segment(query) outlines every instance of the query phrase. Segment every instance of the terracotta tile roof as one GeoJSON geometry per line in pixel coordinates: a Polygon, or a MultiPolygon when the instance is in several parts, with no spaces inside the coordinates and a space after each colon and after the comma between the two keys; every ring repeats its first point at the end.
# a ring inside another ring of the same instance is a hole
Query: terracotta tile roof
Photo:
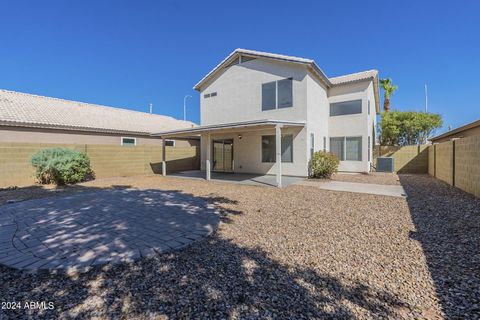
{"type": "Polygon", "coordinates": [[[378,71],[376,70],[367,70],[369,71],[365,71],[349,74],[336,77],[331,77],[329,78],[330,82],[334,85],[344,84],[368,79],[373,79],[378,76],[378,71]]]}
{"type": "Polygon", "coordinates": [[[0,90],[0,125],[39,127],[86,131],[147,134],[160,131],[190,128],[196,125],[191,122],[178,120],[171,117],[99,105],[29,94],[5,90],[0,90]]]}

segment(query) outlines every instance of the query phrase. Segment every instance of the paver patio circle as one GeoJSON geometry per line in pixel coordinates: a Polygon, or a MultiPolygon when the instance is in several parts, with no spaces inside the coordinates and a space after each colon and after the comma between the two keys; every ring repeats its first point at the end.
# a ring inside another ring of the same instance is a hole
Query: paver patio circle
{"type": "Polygon", "coordinates": [[[64,269],[71,268],[81,270],[91,266],[124,261],[133,261],[143,256],[149,256],[184,247],[210,234],[219,223],[219,214],[207,200],[177,191],[165,191],[153,189],[109,189],[64,196],[32,200],[0,206],[0,263],[18,269],[64,269]]]}

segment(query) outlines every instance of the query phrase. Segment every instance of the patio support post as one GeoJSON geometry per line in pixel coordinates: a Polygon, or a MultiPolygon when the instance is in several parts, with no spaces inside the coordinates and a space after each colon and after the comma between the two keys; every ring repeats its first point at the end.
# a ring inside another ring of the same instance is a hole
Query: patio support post
{"type": "Polygon", "coordinates": [[[211,151],[211,137],[210,133],[207,133],[206,136],[207,143],[206,150],[206,180],[210,180],[211,178],[211,169],[210,165],[211,151]]]}
{"type": "Polygon", "coordinates": [[[166,138],[162,137],[162,175],[165,176],[166,176],[166,148],[165,139],[166,138]]]}
{"type": "Polygon", "coordinates": [[[275,127],[276,148],[276,165],[277,169],[276,178],[277,187],[281,188],[282,186],[282,176],[281,147],[281,131],[282,125],[278,124],[275,127]]]}

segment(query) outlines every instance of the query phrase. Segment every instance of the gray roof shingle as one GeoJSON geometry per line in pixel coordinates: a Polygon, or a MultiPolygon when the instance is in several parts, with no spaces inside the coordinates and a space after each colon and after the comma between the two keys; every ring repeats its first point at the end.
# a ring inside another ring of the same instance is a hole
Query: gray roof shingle
{"type": "Polygon", "coordinates": [[[152,114],[130,110],[99,105],[67,100],[4,90],[0,90],[0,125],[18,126],[39,127],[73,130],[102,132],[147,134],[160,131],[196,127],[192,122],[179,120],[167,116],[152,114]]]}

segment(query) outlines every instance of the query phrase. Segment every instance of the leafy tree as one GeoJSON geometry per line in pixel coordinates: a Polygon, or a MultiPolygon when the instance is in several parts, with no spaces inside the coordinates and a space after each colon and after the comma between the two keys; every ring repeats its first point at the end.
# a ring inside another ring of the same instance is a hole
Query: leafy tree
{"type": "Polygon", "coordinates": [[[384,111],[389,113],[390,109],[390,97],[398,88],[398,86],[392,84],[392,79],[390,78],[386,78],[388,79],[382,79],[380,80],[380,84],[384,91],[384,111]]]}
{"type": "Polygon", "coordinates": [[[381,121],[379,130],[380,136],[380,141],[382,145],[397,145],[402,146],[407,145],[424,144],[436,129],[441,127],[443,123],[441,115],[437,114],[420,112],[409,112],[395,111],[389,112],[383,112],[381,116],[381,121]]]}

